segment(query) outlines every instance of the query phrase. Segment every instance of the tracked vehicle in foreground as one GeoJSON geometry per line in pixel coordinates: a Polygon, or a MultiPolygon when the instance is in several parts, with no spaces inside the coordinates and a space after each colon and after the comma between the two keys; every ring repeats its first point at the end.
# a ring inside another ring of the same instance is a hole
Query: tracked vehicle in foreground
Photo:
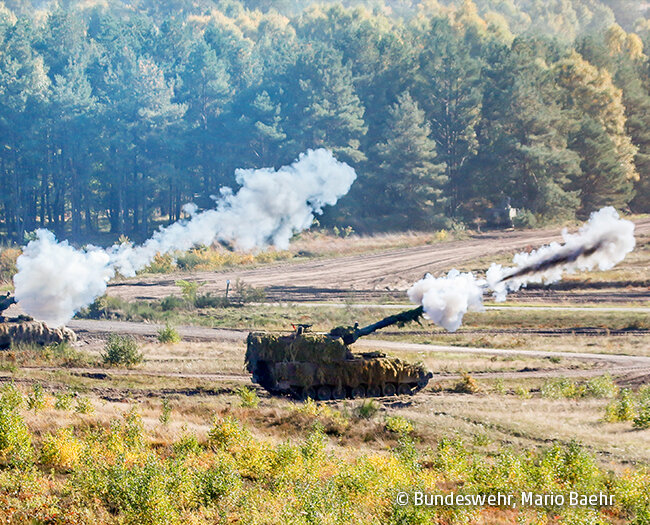
{"type": "Polygon", "coordinates": [[[361,328],[357,325],[350,327],[338,327],[325,334],[310,333],[305,325],[299,325],[293,333],[285,335],[257,332],[250,333],[247,339],[246,368],[253,376],[253,380],[271,393],[289,394],[302,399],[309,397],[320,400],[414,394],[426,386],[432,374],[421,365],[407,363],[397,358],[387,356],[379,352],[353,353],[349,347],[360,337],[370,334],[379,329],[396,324],[400,326],[412,321],[418,321],[422,314],[422,307],[384,318],[377,323],[361,328]]]}
{"type": "Polygon", "coordinates": [[[16,344],[34,344],[45,346],[66,342],[74,342],[77,338],[75,333],[70,329],[63,327],[54,329],[47,326],[44,322],[36,321],[29,317],[23,315],[12,318],[8,318],[3,316],[4,311],[8,309],[15,302],[14,298],[8,295],[0,295],[0,350],[5,350],[16,344]]]}

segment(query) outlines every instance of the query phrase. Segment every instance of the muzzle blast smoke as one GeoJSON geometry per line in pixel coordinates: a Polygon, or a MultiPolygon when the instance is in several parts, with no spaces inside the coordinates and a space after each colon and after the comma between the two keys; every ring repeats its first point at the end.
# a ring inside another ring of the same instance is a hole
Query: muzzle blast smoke
{"type": "Polygon", "coordinates": [[[565,228],[562,233],[564,244],[552,243],[529,253],[521,252],[513,257],[514,267],[504,267],[493,263],[487,272],[485,280],[476,278],[472,273],[462,273],[452,269],[447,276],[436,278],[428,274],[408,290],[409,299],[416,304],[421,304],[424,309],[424,316],[453,333],[461,326],[463,317],[469,311],[481,311],[483,307],[483,293],[490,290],[498,302],[505,301],[508,292],[516,291],[532,283],[550,284],[558,281],[567,273],[574,273],[580,270],[609,270],[624,259],[635,247],[634,224],[630,221],[621,219],[614,208],[606,207],[592,214],[588,222],[582,226],[576,234],[569,234],[565,228]]]}

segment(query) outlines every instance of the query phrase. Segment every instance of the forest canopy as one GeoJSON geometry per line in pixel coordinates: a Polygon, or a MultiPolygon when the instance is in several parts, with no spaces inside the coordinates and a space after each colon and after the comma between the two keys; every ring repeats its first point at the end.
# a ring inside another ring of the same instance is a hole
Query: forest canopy
{"type": "Polygon", "coordinates": [[[384,0],[315,3],[293,0],[63,1],[59,3],[10,0],[0,4],[0,240],[22,243],[31,231],[41,226],[79,242],[105,237],[143,239],[157,226],[179,219],[187,201],[207,209],[221,186],[235,186],[235,169],[286,165],[308,148],[325,147],[357,170],[358,179],[349,195],[320,220],[325,225],[351,226],[358,232],[438,228],[475,222],[507,201],[519,210],[519,225],[584,217],[605,204],[627,211],[650,212],[650,79],[648,6],[627,0],[384,0]]]}

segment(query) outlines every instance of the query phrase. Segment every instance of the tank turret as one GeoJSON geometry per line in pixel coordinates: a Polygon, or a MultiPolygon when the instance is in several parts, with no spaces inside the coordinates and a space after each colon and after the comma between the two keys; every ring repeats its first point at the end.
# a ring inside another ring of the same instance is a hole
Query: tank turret
{"type": "Polygon", "coordinates": [[[8,309],[11,305],[15,304],[15,299],[8,293],[4,295],[0,295],[0,317],[3,315],[4,311],[8,309]]]}
{"type": "Polygon", "coordinates": [[[290,394],[300,398],[310,397],[320,400],[412,394],[425,387],[432,375],[421,364],[410,364],[394,357],[389,357],[380,352],[355,353],[348,347],[362,337],[390,325],[402,325],[412,321],[418,321],[422,314],[422,307],[387,317],[376,323],[360,328],[356,325],[336,328],[325,334],[310,333],[304,325],[298,326],[292,334],[281,334],[254,332],[249,334],[247,339],[246,368],[253,376],[253,380],[272,393],[290,394]]]}

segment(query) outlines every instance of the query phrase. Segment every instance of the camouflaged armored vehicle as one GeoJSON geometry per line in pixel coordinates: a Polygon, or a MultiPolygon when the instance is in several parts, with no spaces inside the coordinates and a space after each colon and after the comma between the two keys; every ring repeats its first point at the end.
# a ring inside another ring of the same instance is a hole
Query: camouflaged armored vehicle
{"type": "Polygon", "coordinates": [[[417,321],[422,314],[422,307],[391,316],[365,328],[352,327],[338,327],[326,334],[309,333],[306,326],[302,325],[289,335],[250,332],[247,339],[246,368],[253,376],[253,380],[271,393],[289,394],[302,399],[309,397],[320,400],[413,394],[425,386],[433,375],[420,364],[409,364],[397,358],[387,356],[379,352],[354,354],[348,347],[359,338],[381,328],[394,324],[402,325],[411,321],[417,321]]]}
{"type": "Polygon", "coordinates": [[[11,305],[15,303],[14,298],[8,295],[0,296],[0,350],[8,349],[13,344],[36,344],[44,346],[66,342],[74,342],[76,339],[76,334],[71,330],[64,327],[53,329],[49,327],[44,323],[25,316],[21,316],[13,318],[7,318],[2,315],[11,305]]]}

